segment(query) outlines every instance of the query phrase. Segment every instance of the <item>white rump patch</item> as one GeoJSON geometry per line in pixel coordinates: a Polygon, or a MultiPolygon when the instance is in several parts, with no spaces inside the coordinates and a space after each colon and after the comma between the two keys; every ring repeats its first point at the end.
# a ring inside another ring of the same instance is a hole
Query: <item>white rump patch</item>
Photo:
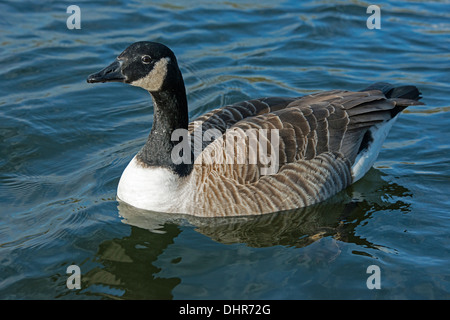
{"type": "Polygon", "coordinates": [[[376,160],[383,144],[392,126],[396,120],[398,115],[391,120],[376,125],[370,128],[369,130],[371,133],[373,141],[369,144],[368,148],[364,150],[356,157],[355,162],[351,169],[353,180],[355,182],[362,178],[370,169],[372,167],[376,160]]]}

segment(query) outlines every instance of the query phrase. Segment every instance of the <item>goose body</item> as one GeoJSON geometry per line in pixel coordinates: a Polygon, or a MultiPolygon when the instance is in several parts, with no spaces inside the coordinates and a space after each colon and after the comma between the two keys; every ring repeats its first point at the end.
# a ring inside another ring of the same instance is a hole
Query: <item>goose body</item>
{"type": "Polygon", "coordinates": [[[88,77],[89,83],[118,81],[141,87],[149,91],[152,97],[155,111],[153,127],[146,143],[124,170],[119,182],[117,196],[119,200],[141,209],[164,212],[181,213],[207,217],[220,216],[253,215],[292,209],[311,205],[329,198],[364,176],[372,166],[390,129],[401,111],[408,106],[419,104],[420,93],[415,86],[395,87],[386,83],[377,83],[361,91],[355,92],[335,90],[294,98],[269,97],[250,100],[223,107],[209,112],[189,123],[184,82],[173,51],[161,44],[152,42],[137,42],[128,47],[112,64],[101,71],[88,77]]]}

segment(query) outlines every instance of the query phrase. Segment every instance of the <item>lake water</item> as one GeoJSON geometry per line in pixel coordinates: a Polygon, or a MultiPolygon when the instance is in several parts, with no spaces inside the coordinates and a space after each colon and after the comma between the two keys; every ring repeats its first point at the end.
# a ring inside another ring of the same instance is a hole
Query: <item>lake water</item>
{"type": "Polygon", "coordinates": [[[366,8],[372,3],[361,1],[167,1],[61,1],[47,2],[6,0],[0,3],[0,265],[0,299],[450,299],[450,103],[450,13],[448,1],[377,1],[381,9],[381,29],[368,29],[366,8]],[[116,201],[116,189],[122,171],[147,138],[153,119],[150,97],[144,90],[122,84],[87,85],[85,77],[110,63],[128,44],[144,40],[163,42],[175,51],[186,83],[191,118],[226,104],[263,96],[293,96],[333,89],[359,90],[375,81],[418,85],[426,105],[406,109],[392,129],[376,163],[365,178],[325,203],[309,208],[251,218],[227,219],[188,219],[162,214],[144,215],[116,201]],[[73,3],[81,8],[81,29],[68,29],[66,22],[70,15],[65,11],[73,3]],[[77,265],[81,272],[81,289],[67,288],[68,266],[77,265]],[[368,266],[378,266],[380,289],[368,289],[368,266]]]}

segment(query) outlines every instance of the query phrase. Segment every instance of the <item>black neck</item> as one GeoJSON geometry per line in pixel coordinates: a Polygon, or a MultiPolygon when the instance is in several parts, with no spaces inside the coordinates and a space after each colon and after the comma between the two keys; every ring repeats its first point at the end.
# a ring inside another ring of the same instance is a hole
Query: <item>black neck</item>
{"type": "Polygon", "coordinates": [[[188,163],[175,164],[172,158],[172,150],[178,142],[171,139],[173,131],[177,129],[183,129],[187,130],[189,121],[188,114],[188,108],[184,84],[182,82],[173,88],[157,92],[150,92],[153,101],[154,109],[154,119],[152,128],[150,134],[146,143],[137,155],[137,160],[146,166],[153,166],[169,168],[181,176],[188,175],[192,169],[192,165],[188,163]]]}

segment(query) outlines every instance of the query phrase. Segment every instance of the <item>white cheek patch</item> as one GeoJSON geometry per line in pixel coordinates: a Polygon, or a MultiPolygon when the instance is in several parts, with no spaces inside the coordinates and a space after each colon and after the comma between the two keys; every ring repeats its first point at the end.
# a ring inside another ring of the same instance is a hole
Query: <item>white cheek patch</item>
{"type": "Polygon", "coordinates": [[[170,61],[170,58],[163,58],[156,62],[151,72],[144,77],[134,81],[129,84],[140,87],[149,91],[156,91],[160,90],[166,77],[167,73],[167,67],[170,61]]]}

